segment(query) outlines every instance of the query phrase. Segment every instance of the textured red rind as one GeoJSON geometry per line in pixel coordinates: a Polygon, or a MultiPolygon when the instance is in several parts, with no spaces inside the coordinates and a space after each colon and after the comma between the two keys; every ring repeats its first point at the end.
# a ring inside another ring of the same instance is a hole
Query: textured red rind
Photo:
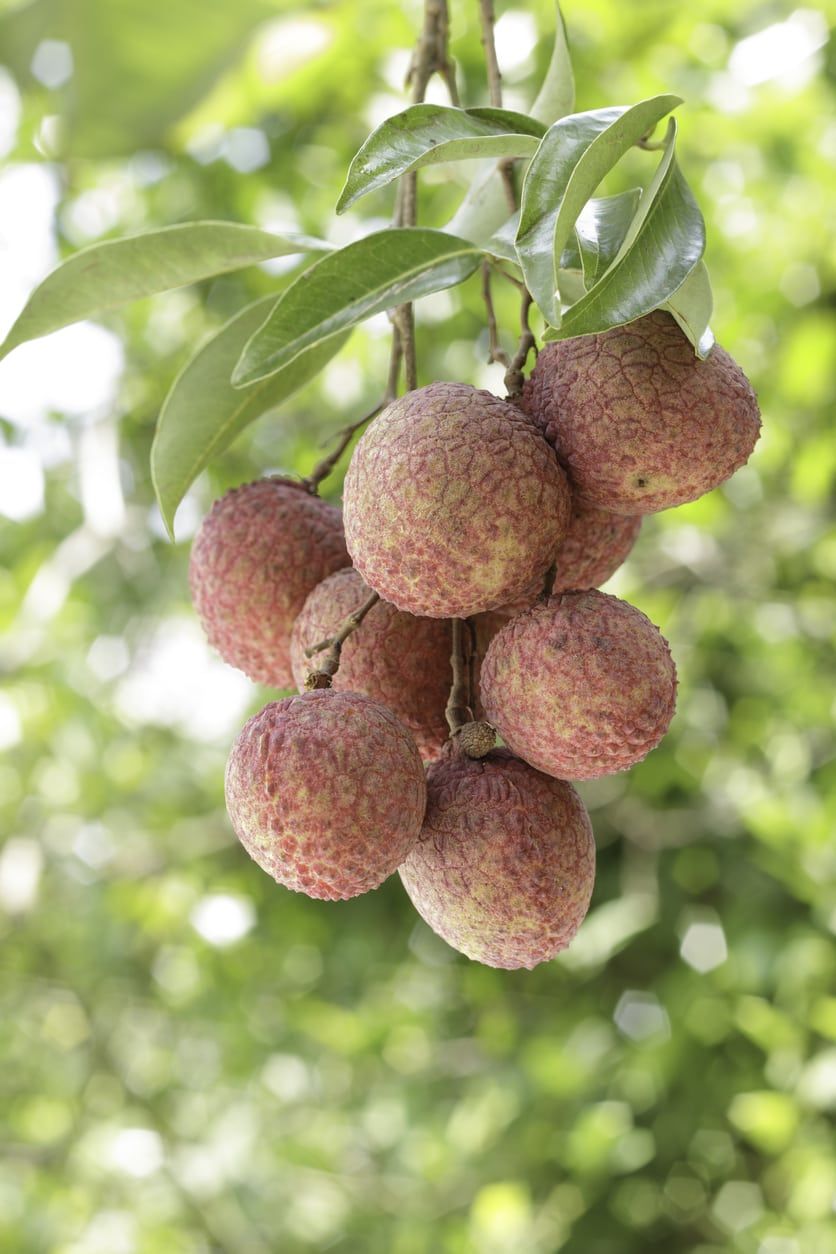
{"type": "Polygon", "coordinates": [[[522,407],[537,422],[567,471],[575,492],[584,502],[612,512],[632,515],[652,513],[694,500],[721,484],[749,459],[760,432],[760,416],[756,397],[743,371],[726,351],[716,344],[705,362],[697,359],[689,342],[669,313],[658,311],[629,324],[599,334],[546,344],[523,391],[522,407]]]}
{"type": "Polygon", "coordinates": [[[676,672],[667,642],[650,620],[631,604],[595,590],[560,594],[511,620],[491,642],[481,668],[481,699],[485,714],[514,753],[542,771],[561,779],[584,780],[625,770],[645,757],[662,739],[675,712],[676,672]]]}
{"type": "Polygon", "coordinates": [[[289,650],[291,627],[309,592],[327,575],[349,563],[339,510],[293,483],[265,478],[232,490],[215,503],[200,528],[192,547],[189,575],[193,603],[208,638],[226,662],[242,670],[252,680],[285,689],[293,684],[289,650]]]}
{"type": "Polygon", "coordinates": [[[312,691],[269,704],[246,723],[231,751],[226,770],[226,806],[236,834],[252,858],[282,885],[315,898],[347,899],[375,888],[397,869],[418,838],[427,799],[423,766],[414,741],[390,711],[358,693],[312,691]]]}
{"type": "Polygon", "coordinates": [[[501,749],[476,762],[447,749],[441,760],[429,767],[427,812],[419,840],[398,871],[411,900],[428,925],[449,944],[472,959],[497,968],[531,968],[553,957],[569,944],[586,915],[594,884],[595,852],[591,823],[583,803],[570,784],[548,777],[501,749]]]}
{"type": "MultiPolygon", "coordinates": [[[[575,500],[569,528],[554,557],[556,572],[553,593],[598,588],[619,568],[629,554],[638,536],[642,518],[615,514],[589,506],[575,500]]],[[[519,613],[535,604],[543,590],[543,580],[538,580],[528,589],[526,594],[497,612],[506,616],[519,613]]]]}
{"type": "Polygon", "coordinates": [[[567,483],[554,455],[535,426],[517,406],[465,384],[442,382],[418,389],[396,400],[370,425],[354,451],[345,481],[344,508],[347,544],[355,565],[368,585],[401,610],[429,617],[465,617],[496,608],[518,596],[546,569],[569,523],[571,505],[567,483]]]}
{"type": "MultiPolygon", "coordinates": [[[[365,616],[361,625],[344,641],[332,689],[358,691],[389,708],[413,735],[424,760],[435,760],[449,733],[444,713],[451,681],[450,659],[451,637],[449,621],[419,617],[403,612],[381,599],[365,616]]],[[[294,625],[291,637],[291,663],[294,680],[300,691],[304,690],[306,676],[315,666],[318,654],[308,660],[304,649],[334,634],[346,617],[365,602],[370,592],[357,571],[349,567],[329,576],[310,593],[294,625]]]]}

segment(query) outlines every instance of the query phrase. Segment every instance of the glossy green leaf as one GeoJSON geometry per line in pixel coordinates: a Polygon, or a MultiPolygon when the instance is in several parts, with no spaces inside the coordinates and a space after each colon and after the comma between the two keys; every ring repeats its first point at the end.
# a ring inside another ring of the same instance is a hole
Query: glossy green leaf
{"type": "Polygon", "coordinates": [[[151,452],[151,474],[162,517],[172,538],[174,518],[178,506],[195,477],[250,423],[282,403],[318,373],[346,341],[349,333],[335,335],[296,357],[290,365],[248,388],[234,389],[229,379],[245,343],[264,319],[276,298],[272,295],[259,300],[242,310],[202,345],[176,378],[162,407],[151,452]]]}
{"type": "Polygon", "coordinates": [[[587,288],[591,287],[613,261],[624,240],[641,198],[641,188],[634,188],[617,195],[591,199],[583,208],[575,224],[574,242],[571,238],[561,257],[561,267],[569,266],[573,250],[577,252],[587,288]]]}
{"type": "Polygon", "coordinates": [[[142,298],[275,257],[330,248],[326,243],[299,235],[278,235],[234,222],[203,221],[187,223],[92,245],[69,257],[35,289],[0,349],[0,358],[25,341],[44,336],[74,322],[96,316],[142,298]]]}
{"type": "Polygon", "coordinates": [[[702,216],[690,190],[675,161],[676,123],[671,119],[662,158],[614,261],[592,289],[565,313],[560,327],[547,332],[546,339],[560,339],[602,331],[631,321],[665,304],[681,285],[701,259],[705,245],[705,230],[702,216]]]}
{"type": "Polygon", "coordinates": [[[554,43],[550,60],[543,83],[531,109],[531,115],[548,126],[573,111],[575,99],[575,86],[566,28],[559,2],[555,4],[556,14],[554,43]]]}
{"type": "Polygon", "coordinates": [[[379,231],[319,260],[287,288],[264,323],[247,344],[232,378],[236,386],[244,386],[275,373],[308,347],[377,313],[436,291],[453,286],[469,276],[477,267],[483,253],[474,244],[439,231],[421,228],[402,228],[379,231]]]}
{"type": "Polygon", "coordinates": [[[630,147],[681,101],[678,96],[664,95],[649,99],[629,108],[615,107],[571,115],[560,120],[549,129],[529,166],[523,189],[520,220],[516,243],[527,285],[549,324],[559,325],[561,314],[556,270],[579,213],[600,182],[630,147]]]}
{"type": "Polygon", "coordinates": [[[715,342],[709,323],[713,308],[713,296],[707,269],[704,262],[700,260],[682,284],[663,306],[671,313],[694,346],[698,357],[705,359],[709,354],[715,342]]]}
{"type": "Polygon", "coordinates": [[[533,154],[545,129],[542,124],[520,113],[494,108],[462,109],[419,103],[388,119],[369,136],[352,161],[346,182],[337,205],[337,212],[341,213],[362,196],[389,183],[405,173],[428,165],[461,159],[527,157],[533,154]]]}

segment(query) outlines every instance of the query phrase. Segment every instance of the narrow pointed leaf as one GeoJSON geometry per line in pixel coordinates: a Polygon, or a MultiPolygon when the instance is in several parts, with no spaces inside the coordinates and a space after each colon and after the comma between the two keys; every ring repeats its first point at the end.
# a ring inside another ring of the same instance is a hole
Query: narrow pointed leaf
{"type": "Polygon", "coordinates": [[[556,3],[555,39],[549,65],[543,83],[531,109],[532,116],[548,125],[571,113],[574,108],[575,95],[574,80],[565,23],[562,14],[560,4],[556,3]]]}
{"type": "Polygon", "coordinates": [[[682,284],[663,306],[671,313],[694,346],[697,356],[703,360],[708,356],[715,342],[709,323],[713,307],[713,297],[707,269],[704,262],[700,261],[690,273],[682,284]]]}
{"type": "Polygon", "coordinates": [[[494,256],[512,262],[518,266],[519,262],[515,246],[515,239],[519,221],[519,210],[503,223],[501,227],[485,243],[484,250],[494,256]]]}
{"type": "Polygon", "coordinates": [[[476,108],[467,110],[428,104],[415,105],[388,119],[369,136],[352,161],[346,183],[337,205],[337,212],[341,213],[362,196],[389,183],[406,172],[430,165],[459,159],[526,157],[534,152],[545,130],[542,124],[523,114],[495,108],[476,108]]]}
{"type": "Polygon", "coordinates": [[[581,212],[575,224],[574,241],[570,238],[561,258],[561,267],[567,267],[573,249],[577,250],[583,270],[586,288],[590,288],[612,262],[622,244],[640,202],[641,188],[634,188],[617,195],[589,200],[581,212]]]}
{"type": "Polygon", "coordinates": [[[481,250],[470,242],[433,229],[401,228],[379,231],[317,261],[282,293],[271,313],[247,344],[232,378],[235,386],[245,386],[270,375],[290,363],[299,353],[377,313],[459,283],[476,269],[482,256],[481,250]]]}
{"type": "Polygon", "coordinates": [[[598,184],[632,145],[680,102],[680,97],[666,95],[649,99],[629,108],[614,107],[569,115],[550,127],[528,169],[523,189],[520,222],[516,243],[527,285],[549,323],[559,326],[561,316],[557,277],[559,261],[578,215],[598,184]]]}
{"type": "Polygon", "coordinates": [[[245,343],[265,318],[276,298],[272,295],[259,300],[242,310],[202,345],[175,379],[161,410],[151,452],[151,474],[163,520],[172,538],[175,512],[193,480],[250,423],[281,404],[317,374],[346,341],[348,332],[334,336],[297,357],[291,364],[270,377],[241,390],[233,388],[229,379],[245,343]]]}
{"type": "Polygon", "coordinates": [[[0,349],[0,358],[22,343],[48,334],[70,324],[109,311],[136,300],[279,256],[330,249],[326,243],[300,235],[278,235],[235,222],[203,221],[187,223],[93,245],[76,253],[56,269],[35,289],[0,349]]]}
{"type": "Polygon", "coordinates": [[[679,170],[674,155],[676,127],[671,119],[663,156],[614,261],[597,283],[564,314],[560,328],[547,331],[546,339],[560,339],[597,332],[632,321],[665,304],[679,288],[701,259],[705,244],[705,230],[702,216],[686,181],[679,170]]]}
{"type": "Polygon", "coordinates": [[[572,170],[555,219],[553,253],[556,264],[571,236],[573,228],[583,208],[602,180],[635,143],[682,101],[678,96],[663,95],[642,102],[630,108],[591,141],[572,170]]]}

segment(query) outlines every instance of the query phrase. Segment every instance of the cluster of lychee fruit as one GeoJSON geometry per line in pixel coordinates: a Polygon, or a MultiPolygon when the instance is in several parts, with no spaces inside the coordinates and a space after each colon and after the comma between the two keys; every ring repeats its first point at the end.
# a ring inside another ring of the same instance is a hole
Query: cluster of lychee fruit
{"type": "Polygon", "coordinates": [[[720,346],[700,361],[672,317],[659,311],[612,331],[546,345],[519,398],[505,400],[462,383],[437,382],[395,399],[371,423],[355,448],[346,476],[342,514],[300,482],[268,478],[233,490],[215,504],[195,539],[189,573],[194,603],[213,646],[253,680],[300,693],[266,705],[242,730],[230,754],[226,777],[226,802],[235,832],[251,856],[282,885],[317,898],[343,899],[374,889],[397,869],[412,903],[433,930],[468,957],[500,968],[534,967],[567,946],[586,915],[593,887],[595,855],[591,822],[573,783],[625,770],[645,757],[662,739],[675,712],[676,672],[666,640],[638,608],[597,589],[625,559],[638,535],[641,516],[691,501],[725,481],[750,455],[760,430],[758,405],[744,373],[720,346]]]}

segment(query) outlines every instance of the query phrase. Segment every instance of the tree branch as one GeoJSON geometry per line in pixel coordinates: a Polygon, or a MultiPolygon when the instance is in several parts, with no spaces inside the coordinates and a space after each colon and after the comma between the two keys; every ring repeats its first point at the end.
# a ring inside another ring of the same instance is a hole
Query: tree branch
{"type": "Polygon", "coordinates": [[[366,615],[380,599],[378,594],[373,592],[358,608],[346,617],[335,635],[305,649],[305,656],[310,658],[326,649],[327,651],[317,667],[308,674],[305,683],[306,690],[331,688],[332,679],[339,667],[342,646],[347,638],[359,627],[366,615]]]}
{"type": "Polygon", "coordinates": [[[536,348],[536,341],[529,325],[529,315],[533,299],[529,291],[523,287],[522,292],[520,315],[520,322],[521,332],[517,349],[507,368],[504,381],[508,397],[516,397],[522,392],[524,381],[523,371],[531,350],[536,348]]]}
{"type": "Polygon", "coordinates": [[[451,738],[468,757],[476,759],[484,756],[495,746],[495,731],[487,722],[474,720],[472,708],[473,655],[475,651],[472,628],[466,620],[451,619],[451,658],[452,682],[445,713],[451,738]],[[464,629],[468,631],[468,647],[465,646],[464,629]]]}
{"type": "Polygon", "coordinates": [[[490,262],[486,260],[482,264],[482,297],[485,305],[489,344],[488,364],[497,362],[505,366],[507,370],[510,366],[510,356],[503,350],[499,341],[496,316],[492,298],[491,283],[491,269],[490,262]]]}

